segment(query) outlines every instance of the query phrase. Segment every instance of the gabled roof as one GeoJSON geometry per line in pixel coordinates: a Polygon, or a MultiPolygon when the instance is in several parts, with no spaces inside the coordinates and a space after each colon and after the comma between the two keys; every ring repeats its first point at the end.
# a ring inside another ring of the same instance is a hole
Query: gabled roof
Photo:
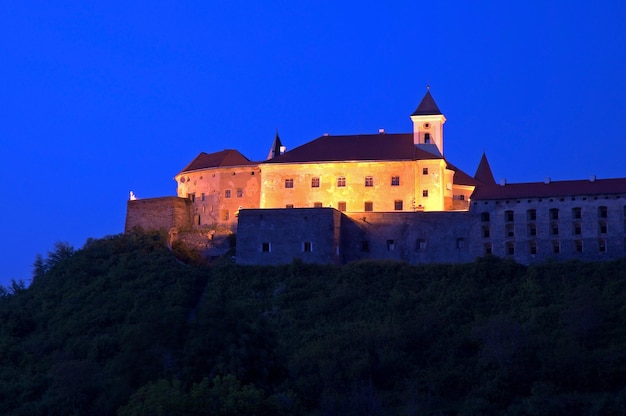
{"type": "Polygon", "coordinates": [[[483,153],[474,177],[477,181],[481,182],[486,185],[495,185],[496,183],[491,169],[485,153],[483,153]]]}
{"type": "Polygon", "coordinates": [[[415,111],[411,114],[412,116],[425,115],[441,115],[442,113],[435,102],[430,93],[428,89],[425,95],[415,111]]]}
{"type": "Polygon", "coordinates": [[[418,148],[414,145],[412,132],[402,134],[343,135],[339,136],[325,135],[265,162],[266,163],[304,163],[346,161],[384,161],[407,160],[438,159],[442,158],[418,148]]]}
{"type": "Polygon", "coordinates": [[[251,165],[255,165],[256,163],[252,162],[240,153],[239,151],[227,149],[225,150],[209,154],[202,152],[190,163],[183,169],[180,173],[209,168],[234,166],[251,165]]]}
{"type": "Polygon", "coordinates": [[[501,185],[490,185],[478,186],[475,190],[471,198],[474,200],[492,200],[503,199],[526,198],[568,197],[570,196],[612,194],[622,194],[626,193],[626,178],[616,178],[618,179],[585,180],[552,181],[548,182],[516,183],[501,185]]]}

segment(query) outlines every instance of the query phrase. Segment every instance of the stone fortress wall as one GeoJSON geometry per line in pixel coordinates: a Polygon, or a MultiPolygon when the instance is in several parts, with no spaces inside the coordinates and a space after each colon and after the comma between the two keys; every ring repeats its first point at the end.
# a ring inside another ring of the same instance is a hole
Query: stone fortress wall
{"type": "Polygon", "coordinates": [[[287,209],[244,210],[240,212],[236,261],[240,264],[275,264],[290,263],[294,257],[306,262],[340,264],[358,260],[373,259],[406,261],[412,264],[433,263],[465,263],[487,255],[509,258],[525,265],[538,262],[575,260],[596,261],[618,258],[626,255],[626,194],[486,201],[474,201],[470,210],[463,212],[381,212],[340,213],[339,227],[322,225],[327,209],[287,209]],[[336,249],[336,255],[331,262],[325,249],[336,249]],[[263,246],[272,248],[264,251],[263,246]]]}
{"type": "Polygon", "coordinates": [[[485,153],[473,177],[448,162],[443,155],[443,125],[446,120],[428,91],[411,117],[414,133],[387,133],[340,136],[324,135],[285,153],[277,133],[267,160],[254,163],[233,148],[208,154],[202,152],[175,177],[178,196],[129,201],[125,228],[162,229],[169,233],[171,242],[175,239],[208,253],[211,248],[223,247],[215,241],[237,232],[236,261],[240,264],[288,264],[294,259],[315,263],[342,264],[361,259],[384,259],[405,261],[413,264],[470,262],[486,254],[506,257],[525,264],[549,260],[602,260],[626,256],[626,178],[582,181],[551,181],[511,184],[496,184],[485,153]]]}
{"type": "Polygon", "coordinates": [[[603,260],[620,257],[626,255],[626,194],[582,195],[562,197],[505,199],[492,201],[473,201],[471,206],[472,220],[471,234],[478,237],[472,246],[472,255],[476,257],[491,253],[503,257],[510,257],[521,263],[527,264],[539,261],[580,259],[585,260],[603,260]]]}

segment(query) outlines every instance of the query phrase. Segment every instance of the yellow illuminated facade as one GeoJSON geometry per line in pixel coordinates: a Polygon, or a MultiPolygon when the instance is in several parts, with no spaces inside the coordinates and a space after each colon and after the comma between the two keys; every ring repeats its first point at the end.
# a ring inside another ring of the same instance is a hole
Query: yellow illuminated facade
{"type": "Polygon", "coordinates": [[[262,166],[262,189],[259,208],[315,207],[332,207],[342,211],[356,212],[363,211],[387,212],[392,211],[441,211],[454,209],[454,199],[455,193],[459,201],[467,200],[474,187],[460,187],[453,184],[454,171],[447,169],[444,159],[435,160],[307,163],[303,164],[267,164],[262,166]]]}
{"type": "Polygon", "coordinates": [[[286,153],[277,135],[267,161],[251,162],[234,149],[210,154],[201,154],[175,177],[178,196],[192,200],[193,222],[194,227],[236,227],[238,210],[249,208],[302,208],[331,207],[344,212],[446,211],[468,209],[470,196],[475,188],[473,179],[448,163],[443,156],[443,125],[446,119],[437,107],[428,91],[412,117],[413,134],[386,134],[343,136],[334,137],[326,135],[286,153]]]}

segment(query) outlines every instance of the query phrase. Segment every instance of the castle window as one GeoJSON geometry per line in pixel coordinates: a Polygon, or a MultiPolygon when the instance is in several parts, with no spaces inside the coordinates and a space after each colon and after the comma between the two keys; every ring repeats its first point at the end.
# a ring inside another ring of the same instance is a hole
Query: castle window
{"type": "Polygon", "coordinates": [[[487,255],[491,255],[492,253],[492,244],[490,243],[485,243],[484,246],[484,254],[487,255]]]}
{"type": "Polygon", "coordinates": [[[559,211],[557,208],[553,208],[549,210],[550,219],[553,220],[558,220],[559,216],[559,211]]]}
{"type": "Polygon", "coordinates": [[[582,215],[581,214],[581,208],[579,207],[575,207],[573,208],[572,209],[572,218],[575,219],[581,219],[582,215]]]}
{"type": "Polygon", "coordinates": [[[201,216],[199,214],[195,214],[197,215],[194,215],[196,222],[197,225],[201,225],[201,216]]]}
{"type": "Polygon", "coordinates": [[[318,177],[313,177],[311,180],[311,187],[314,188],[319,188],[320,186],[320,178],[318,177]]]}
{"type": "Polygon", "coordinates": [[[343,176],[337,178],[337,187],[345,187],[346,185],[346,178],[343,176]]]}
{"type": "Polygon", "coordinates": [[[482,229],[483,238],[489,238],[490,236],[490,230],[489,226],[483,226],[482,229]]]}
{"type": "Polygon", "coordinates": [[[536,219],[536,210],[534,209],[531,209],[527,210],[527,220],[530,221],[535,221],[536,219]]]}
{"type": "Polygon", "coordinates": [[[457,199],[461,201],[464,201],[465,199],[465,195],[461,194],[459,195],[458,195],[457,199]]]}
{"type": "Polygon", "coordinates": [[[427,243],[425,239],[418,239],[416,242],[416,251],[425,251],[427,247],[427,243]]]}
{"type": "Polygon", "coordinates": [[[506,245],[506,251],[507,255],[514,255],[515,253],[515,247],[513,242],[507,242],[506,245]]]}
{"type": "Polygon", "coordinates": [[[606,252],[607,250],[607,243],[605,239],[600,239],[598,242],[598,246],[599,252],[606,252]]]}
{"type": "Polygon", "coordinates": [[[529,251],[531,255],[533,255],[537,254],[537,246],[535,241],[531,241],[529,244],[529,251]]]}
{"type": "Polygon", "coordinates": [[[600,234],[606,234],[607,232],[608,226],[606,221],[601,221],[599,224],[599,230],[600,234]]]}
{"type": "Polygon", "coordinates": [[[269,242],[263,242],[261,246],[261,250],[262,252],[267,253],[271,252],[271,246],[269,242]]]}
{"type": "Polygon", "coordinates": [[[370,251],[369,246],[369,241],[366,240],[362,240],[360,246],[360,251],[363,252],[368,252],[370,251]]]}
{"type": "Polygon", "coordinates": [[[231,191],[230,189],[226,189],[225,192],[225,198],[231,198],[231,191]]]}
{"type": "Polygon", "coordinates": [[[305,241],[307,242],[303,242],[302,251],[305,252],[312,252],[312,242],[305,241]]]}
{"type": "Polygon", "coordinates": [[[398,211],[402,211],[403,209],[403,201],[401,200],[395,200],[394,203],[394,210],[398,211]]]}
{"type": "Polygon", "coordinates": [[[364,211],[373,211],[373,202],[369,201],[366,201],[364,204],[364,211]]]}
{"type": "Polygon", "coordinates": [[[456,241],[456,247],[457,249],[461,249],[465,247],[465,239],[463,238],[457,238],[456,241]]]}
{"type": "Polygon", "coordinates": [[[373,187],[373,177],[371,176],[366,176],[365,179],[365,186],[368,187],[373,187]]]}
{"type": "Polygon", "coordinates": [[[581,223],[574,223],[574,230],[573,230],[575,235],[581,235],[582,233],[582,227],[581,223]]]}
{"type": "Polygon", "coordinates": [[[314,202],[314,208],[322,208],[323,204],[322,206],[322,202],[314,202]]]}
{"type": "Polygon", "coordinates": [[[583,251],[583,241],[581,240],[575,240],[575,251],[578,253],[582,253],[583,251]]]}
{"type": "Polygon", "coordinates": [[[202,193],[201,196],[201,201],[205,201],[205,193],[202,193]]]}
{"type": "Polygon", "coordinates": [[[387,240],[387,250],[390,251],[395,251],[395,240],[387,240]]]}
{"type": "Polygon", "coordinates": [[[560,242],[558,241],[553,241],[552,243],[553,253],[556,254],[560,254],[561,250],[560,249],[560,242]]]}
{"type": "Polygon", "coordinates": [[[514,220],[514,213],[512,210],[509,210],[505,211],[505,221],[508,222],[513,222],[514,220]]]}
{"type": "Polygon", "coordinates": [[[551,234],[554,235],[558,235],[559,233],[559,229],[558,224],[553,224],[555,223],[551,224],[551,234]]]}
{"type": "Polygon", "coordinates": [[[286,204],[286,208],[290,209],[295,207],[294,206],[293,204],[292,204],[286,204]]]}
{"type": "Polygon", "coordinates": [[[294,186],[294,184],[293,179],[285,179],[285,188],[293,188],[294,186]]]}
{"type": "Polygon", "coordinates": [[[424,167],[422,170],[422,174],[424,175],[428,175],[429,172],[428,167],[424,167]]]}
{"type": "Polygon", "coordinates": [[[391,186],[399,186],[400,184],[400,177],[398,176],[392,176],[391,179],[391,186]]]}
{"type": "Polygon", "coordinates": [[[608,214],[608,210],[606,206],[602,206],[598,207],[598,214],[599,218],[607,218],[608,214]]]}
{"type": "Polygon", "coordinates": [[[512,224],[506,224],[505,236],[508,237],[514,237],[514,225],[512,224]]]}
{"type": "Polygon", "coordinates": [[[529,224],[528,227],[528,236],[536,236],[536,225],[534,224],[529,224]]]}
{"type": "Polygon", "coordinates": [[[195,193],[189,193],[188,195],[188,199],[192,202],[195,202],[195,193]]]}
{"type": "Polygon", "coordinates": [[[428,197],[428,189],[424,189],[423,191],[422,189],[422,196],[424,197],[428,197]]]}
{"type": "Polygon", "coordinates": [[[489,222],[490,220],[490,216],[488,212],[482,212],[481,215],[481,221],[484,222],[489,222]]]}
{"type": "Polygon", "coordinates": [[[346,210],[346,203],[345,201],[342,201],[338,202],[338,210],[342,212],[345,212],[346,210]]]}
{"type": "Polygon", "coordinates": [[[425,133],[424,136],[424,142],[425,144],[429,144],[431,140],[431,138],[430,133],[425,133]]]}
{"type": "Polygon", "coordinates": [[[236,194],[238,198],[239,198],[243,197],[243,189],[241,188],[237,188],[236,190],[236,194]]]}

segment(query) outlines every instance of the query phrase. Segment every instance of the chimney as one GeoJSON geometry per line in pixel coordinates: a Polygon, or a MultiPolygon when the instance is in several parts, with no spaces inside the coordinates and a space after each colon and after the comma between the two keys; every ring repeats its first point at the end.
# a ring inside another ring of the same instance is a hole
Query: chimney
{"type": "Polygon", "coordinates": [[[591,175],[589,179],[590,182],[595,182],[596,180],[596,175],[591,175]]]}
{"type": "Polygon", "coordinates": [[[378,134],[385,134],[385,129],[383,128],[379,128],[378,132],[380,133],[378,134]]]}
{"type": "Polygon", "coordinates": [[[546,177],[544,180],[545,185],[546,184],[550,184],[551,183],[551,179],[550,177],[546,177]]]}
{"type": "Polygon", "coordinates": [[[500,180],[500,186],[505,186],[506,184],[506,180],[507,179],[503,178],[501,179],[500,180]]]}

